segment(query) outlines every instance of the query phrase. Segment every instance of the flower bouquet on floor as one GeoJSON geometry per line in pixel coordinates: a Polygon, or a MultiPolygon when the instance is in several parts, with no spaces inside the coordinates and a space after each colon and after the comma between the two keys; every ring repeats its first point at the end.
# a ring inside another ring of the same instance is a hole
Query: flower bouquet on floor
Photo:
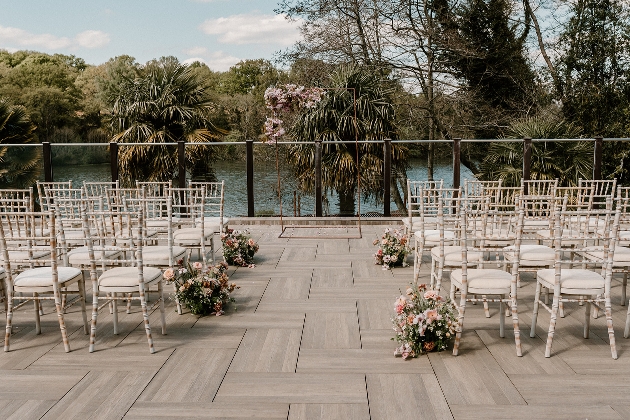
{"type": "Polygon", "coordinates": [[[223,256],[226,262],[231,265],[246,267],[254,267],[254,256],[259,248],[258,244],[246,234],[246,232],[228,229],[226,233],[222,234],[221,238],[223,250],[223,256]]]}
{"type": "Polygon", "coordinates": [[[390,269],[391,267],[398,266],[406,267],[408,265],[405,260],[406,256],[410,253],[411,250],[408,245],[408,236],[397,230],[393,230],[389,229],[385,229],[384,233],[380,240],[378,238],[372,243],[379,246],[379,250],[374,254],[375,264],[382,265],[384,270],[390,269]]]}
{"type": "Polygon", "coordinates": [[[227,303],[236,301],[229,294],[239,287],[233,283],[229,283],[229,278],[226,272],[228,267],[226,263],[222,262],[204,269],[202,262],[189,263],[185,265],[180,259],[179,266],[174,269],[170,268],[164,271],[164,278],[168,284],[174,284],[176,297],[179,303],[187,307],[195,315],[204,315],[213,314],[217,316],[224,314],[227,303]]]}
{"type": "Polygon", "coordinates": [[[426,289],[426,285],[422,284],[415,290],[411,288],[407,289],[407,296],[400,296],[395,303],[396,315],[392,318],[395,334],[394,340],[399,344],[395,351],[395,356],[401,356],[405,359],[416,357],[424,352],[441,351],[446,349],[454,337],[457,323],[457,318],[455,306],[450,300],[441,296],[435,291],[426,289]]]}

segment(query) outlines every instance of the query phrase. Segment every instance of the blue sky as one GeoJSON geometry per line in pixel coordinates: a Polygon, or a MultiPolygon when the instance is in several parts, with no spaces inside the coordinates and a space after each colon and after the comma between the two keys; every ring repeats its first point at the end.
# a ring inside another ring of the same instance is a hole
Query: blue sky
{"type": "Polygon", "coordinates": [[[288,48],[299,38],[298,24],[287,22],[283,16],[276,15],[273,10],[277,5],[277,0],[105,0],[98,1],[79,0],[0,0],[0,48],[12,51],[23,49],[52,53],[72,54],[85,59],[88,64],[100,64],[115,56],[126,54],[134,57],[141,63],[167,55],[176,56],[181,62],[204,61],[212,70],[224,71],[241,60],[261,58],[272,59],[275,52],[288,48]]]}

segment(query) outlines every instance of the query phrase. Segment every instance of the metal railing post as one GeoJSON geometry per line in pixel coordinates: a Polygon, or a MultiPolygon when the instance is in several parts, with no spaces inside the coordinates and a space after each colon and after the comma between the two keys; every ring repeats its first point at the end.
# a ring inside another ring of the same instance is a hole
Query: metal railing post
{"type": "Polygon", "coordinates": [[[322,140],[315,140],[315,154],[314,158],[315,170],[315,214],[316,217],[322,217],[323,213],[322,198],[322,174],[321,170],[322,144],[322,140]]]}
{"type": "Polygon", "coordinates": [[[178,146],[178,188],[186,188],[186,170],[185,147],[185,140],[180,140],[177,142],[178,146]]]}
{"type": "Polygon", "coordinates": [[[52,155],[51,146],[50,142],[42,142],[43,150],[43,157],[44,177],[46,182],[53,182],[53,174],[52,155]]]}
{"type": "Polygon", "coordinates": [[[110,154],[110,169],[112,183],[113,182],[119,181],[118,151],[118,142],[109,142],[110,154]]]}
{"type": "Polygon", "coordinates": [[[246,173],[247,195],[247,207],[248,217],[255,217],[254,196],[254,167],[253,146],[254,140],[250,139],[246,141],[246,173]]]}
{"type": "Polygon", "coordinates": [[[453,188],[455,189],[460,187],[461,183],[461,138],[454,138],[453,141],[453,147],[452,151],[453,157],[453,188]]]}
{"type": "Polygon", "coordinates": [[[595,137],[594,148],[593,176],[593,180],[601,180],[602,178],[601,167],[602,169],[602,160],[603,138],[601,137],[595,137]]]}
{"type": "MultiPolygon", "coordinates": [[[[526,181],[530,180],[531,164],[532,143],[532,139],[527,137],[523,139],[523,161],[522,180],[526,181]]],[[[528,194],[527,185],[525,185],[525,189],[523,192],[524,194],[528,194]]]]}
{"type": "Polygon", "coordinates": [[[384,189],[383,200],[383,217],[391,217],[391,154],[391,139],[384,139],[384,148],[383,171],[383,185],[384,189]]]}

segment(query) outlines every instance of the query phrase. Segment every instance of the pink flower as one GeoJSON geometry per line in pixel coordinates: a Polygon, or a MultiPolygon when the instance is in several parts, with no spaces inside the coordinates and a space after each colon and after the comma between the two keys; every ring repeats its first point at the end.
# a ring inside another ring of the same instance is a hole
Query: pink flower
{"type": "Polygon", "coordinates": [[[424,297],[425,299],[436,300],[438,299],[439,295],[436,291],[432,290],[428,290],[430,291],[425,292],[424,297]]]}
{"type": "Polygon", "coordinates": [[[171,268],[169,268],[164,271],[163,277],[168,281],[174,278],[175,274],[174,275],[174,270],[171,268]]]}
{"type": "Polygon", "coordinates": [[[202,269],[203,265],[201,262],[194,262],[193,264],[193,268],[197,270],[198,270],[202,269]]]}
{"type": "Polygon", "coordinates": [[[435,320],[438,320],[439,315],[437,310],[433,309],[428,309],[430,310],[426,310],[424,314],[426,317],[427,323],[429,324],[435,320]]]}
{"type": "Polygon", "coordinates": [[[395,303],[395,307],[397,314],[401,314],[405,308],[407,304],[407,301],[405,297],[404,296],[400,296],[396,301],[395,303]]]}

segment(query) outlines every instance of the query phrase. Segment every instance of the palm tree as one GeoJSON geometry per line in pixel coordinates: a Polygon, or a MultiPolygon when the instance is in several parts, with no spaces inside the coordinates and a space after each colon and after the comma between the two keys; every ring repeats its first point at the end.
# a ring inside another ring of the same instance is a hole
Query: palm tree
{"type": "MultiPolygon", "coordinates": [[[[207,117],[211,104],[203,84],[191,69],[181,64],[174,58],[165,58],[150,62],[140,70],[135,78],[124,78],[116,97],[109,100],[113,105],[111,120],[111,126],[114,133],[113,141],[124,143],[153,143],[157,146],[145,146],[131,145],[120,148],[120,173],[124,184],[129,184],[135,179],[151,181],[166,181],[174,179],[177,168],[177,158],[176,147],[159,144],[184,140],[189,143],[205,143],[213,141],[225,132],[213,126],[207,117]]],[[[186,148],[186,167],[195,172],[210,171],[211,148],[200,145],[186,148]]]]}
{"type": "MultiPolygon", "coordinates": [[[[26,188],[32,186],[39,178],[42,168],[42,151],[40,147],[26,146],[0,147],[0,188],[26,188]]],[[[29,144],[36,143],[35,126],[24,106],[12,106],[6,100],[0,99],[0,144],[29,144]]]]}
{"type": "MultiPolygon", "coordinates": [[[[322,145],[322,185],[325,195],[332,190],[338,193],[340,213],[344,215],[355,215],[357,184],[357,173],[360,173],[361,190],[366,198],[371,196],[382,200],[383,184],[383,148],[381,144],[373,143],[361,143],[356,146],[354,140],[372,140],[395,139],[397,134],[394,124],[394,109],[391,98],[392,90],[384,87],[383,82],[377,75],[357,65],[345,65],[333,72],[330,78],[331,86],[317,106],[306,110],[297,116],[290,133],[296,140],[333,142],[322,145]],[[348,140],[352,143],[341,143],[348,140]]],[[[314,145],[311,143],[292,146],[288,154],[289,161],[292,166],[301,190],[308,193],[314,193],[314,145]]],[[[394,145],[392,149],[392,169],[394,173],[405,174],[407,148],[394,145]]],[[[399,207],[405,207],[396,186],[393,182],[393,196],[399,207]]]]}
{"type": "MultiPolygon", "coordinates": [[[[532,157],[530,173],[531,179],[559,179],[559,184],[563,186],[576,186],[579,178],[590,178],[592,171],[592,144],[585,141],[557,142],[549,141],[547,142],[532,142],[532,157]]],[[[503,184],[507,186],[518,186],[522,177],[523,147],[522,142],[493,142],[489,147],[488,151],[480,166],[480,172],[475,176],[484,180],[503,180],[503,184]]],[[[511,124],[508,131],[508,135],[514,138],[555,139],[567,138],[572,139],[577,138],[579,131],[576,127],[552,115],[536,117],[531,117],[518,120],[511,124]]]]}

